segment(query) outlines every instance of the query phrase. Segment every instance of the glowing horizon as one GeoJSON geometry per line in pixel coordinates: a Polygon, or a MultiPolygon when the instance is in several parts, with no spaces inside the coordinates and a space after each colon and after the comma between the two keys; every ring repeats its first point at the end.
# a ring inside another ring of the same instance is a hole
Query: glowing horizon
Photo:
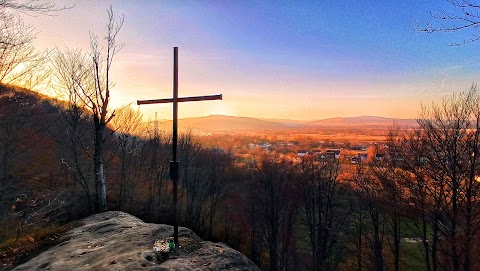
{"type": "MultiPolygon", "coordinates": [[[[24,17],[38,32],[35,46],[40,49],[57,47],[82,48],[88,51],[90,31],[102,36],[105,32],[107,17],[106,10],[111,4],[116,15],[125,14],[125,24],[117,39],[126,44],[114,60],[112,77],[116,84],[112,92],[111,106],[117,107],[123,104],[136,104],[136,100],[168,98],[172,96],[172,77],[173,47],[179,46],[179,96],[223,94],[223,101],[211,101],[179,105],[179,118],[220,115],[278,119],[315,120],[334,117],[373,116],[400,118],[417,118],[422,103],[427,105],[453,92],[465,91],[475,82],[479,65],[475,58],[475,44],[452,48],[445,44],[459,39],[460,35],[444,33],[432,35],[414,32],[413,22],[429,18],[429,11],[448,7],[443,3],[419,2],[414,0],[366,6],[356,1],[332,5],[323,3],[291,2],[217,2],[201,3],[144,1],[140,4],[129,1],[82,1],[64,0],[57,4],[77,4],[74,8],[59,12],[54,16],[24,17]]],[[[141,110],[146,120],[153,119],[156,111],[160,119],[171,119],[171,105],[143,105],[141,110]]]]}

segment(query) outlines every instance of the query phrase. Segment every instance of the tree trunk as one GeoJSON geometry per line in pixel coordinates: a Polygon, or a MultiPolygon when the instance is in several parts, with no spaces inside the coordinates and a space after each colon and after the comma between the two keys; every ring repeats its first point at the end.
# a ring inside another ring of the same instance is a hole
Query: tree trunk
{"type": "Polygon", "coordinates": [[[433,227],[432,240],[432,249],[431,247],[432,254],[432,269],[433,271],[437,271],[438,269],[438,254],[439,234],[439,227],[438,222],[439,220],[436,214],[433,227]]]}
{"type": "Polygon", "coordinates": [[[394,269],[395,271],[399,271],[400,265],[399,267],[400,255],[400,242],[401,238],[400,227],[400,220],[398,216],[397,211],[395,211],[394,219],[393,223],[394,223],[393,227],[394,235],[394,269]]]}
{"type": "Polygon", "coordinates": [[[107,211],[106,196],[106,188],[104,170],[104,166],[102,157],[103,153],[103,136],[105,125],[101,123],[98,118],[94,115],[95,127],[95,143],[94,158],[95,176],[96,198],[96,212],[99,213],[107,211]]]}
{"type": "Polygon", "coordinates": [[[4,146],[2,166],[2,176],[0,176],[1,177],[6,178],[6,177],[8,174],[8,145],[6,142],[2,145],[4,146]]]}
{"type": "Polygon", "coordinates": [[[383,271],[384,269],[384,262],[382,249],[383,247],[380,234],[380,223],[379,210],[375,209],[371,211],[372,221],[373,226],[374,230],[373,251],[374,249],[374,270],[377,271],[383,271]]]}
{"type": "Polygon", "coordinates": [[[421,217],[422,223],[422,242],[424,250],[425,269],[426,271],[430,271],[431,270],[430,259],[430,252],[428,240],[428,236],[426,216],[423,213],[421,217]]]}
{"type": "Polygon", "coordinates": [[[119,200],[118,198],[119,204],[119,209],[123,211],[124,209],[124,203],[126,196],[126,182],[127,184],[126,177],[126,153],[125,146],[123,146],[123,141],[121,146],[122,150],[120,154],[121,163],[121,167],[120,171],[121,171],[120,175],[119,196],[119,200]]]}
{"type": "Polygon", "coordinates": [[[460,264],[460,260],[458,256],[457,239],[457,226],[458,218],[457,220],[458,214],[458,210],[457,206],[458,202],[458,187],[457,180],[453,180],[452,191],[452,200],[451,198],[452,206],[452,216],[449,234],[450,240],[447,240],[450,242],[450,246],[451,254],[450,256],[452,261],[452,270],[454,271],[458,271],[459,269],[460,264]]]}

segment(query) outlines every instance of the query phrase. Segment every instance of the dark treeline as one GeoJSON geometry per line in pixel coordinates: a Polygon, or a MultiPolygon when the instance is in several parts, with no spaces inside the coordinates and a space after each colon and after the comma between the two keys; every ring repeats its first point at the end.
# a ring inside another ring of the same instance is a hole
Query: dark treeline
{"type": "MultiPolygon", "coordinates": [[[[205,239],[225,242],[247,255],[264,270],[477,270],[480,266],[477,253],[479,220],[478,191],[480,107],[478,90],[473,88],[468,92],[446,97],[443,103],[424,109],[417,129],[406,131],[392,130],[384,146],[379,146],[377,151],[384,154],[381,158],[364,164],[341,164],[335,159],[322,159],[316,156],[292,157],[266,153],[255,160],[245,161],[222,149],[202,147],[191,133],[184,133],[179,139],[179,155],[181,163],[179,187],[179,224],[188,227],[205,239]]],[[[52,105],[54,101],[29,91],[2,86],[0,96],[0,241],[10,243],[43,230],[53,228],[96,212],[95,165],[91,156],[95,132],[88,111],[62,102],[52,105]]],[[[172,194],[168,168],[171,152],[170,136],[141,125],[139,112],[127,107],[116,111],[116,118],[106,132],[104,154],[107,202],[108,210],[123,210],[150,222],[172,224],[172,194]]]]}

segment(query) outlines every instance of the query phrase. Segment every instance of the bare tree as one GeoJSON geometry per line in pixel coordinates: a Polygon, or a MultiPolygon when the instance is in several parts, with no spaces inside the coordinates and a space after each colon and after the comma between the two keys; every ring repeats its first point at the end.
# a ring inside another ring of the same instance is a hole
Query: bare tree
{"type": "Polygon", "coordinates": [[[26,0],[22,1],[14,0],[0,0],[0,12],[5,13],[7,9],[15,11],[20,12],[31,14],[42,14],[44,15],[49,14],[52,12],[59,11],[68,8],[67,6],[59,7],[55,4],[47,1],[37,0],[26,0]]]}
{"type": "Polygon", "coordinates": [[[415,28],[419,31],[428,33],[439,32],[460,32],[458,31],[468,32],[467,37],[462,41],[449,44],[456,46],[474,42],[480,39],[480,33],[478,33],[478,28],[480,25],[480,5],[478,2],[470,0],[445,0],[453,7],[453,11],[446,11],[442,9],[438,12],[431,12],[430,14],[433,19],[439,23],[432,23],[427,19],[423,25],[415,24],[415,28]]]}
{"type": "Polygon", "coordinates": [[[253,162],[246,164],[245,171],[248,175],[245,177],[247,181],[246,185],[247,189],[246,201],[247,203],[244,210],[245,214],[245,220],[242,220],[242,224],[249,238],[249,258],[256,264],[260,265],[260,258],[262,247],[260,232],[260,214],[256,211],[256,207],[259,206],[259,196],[256,189],[257,185],[253,169],[257,167],[253,162]]]}
{"type": "Polygon", "coordinates": [[[202,190],[203,180],[207,177],[206,174],[205,168],[200,157],[202,151],[202,147],[194,138],[190,130],[182,134],[179,141],[179,155],[182,166],[181,167],[180,177],[182,189],[181,188],[179,198],[184,201],[184,217],[186,225],[195,230],[200,231],[200,225],[201,207],[203,203],[202,190]]]}
{"type": "Polygon", "coordinates": [[[215,223],[214,220],[218,213],[222,208],[230,190],[230,185],[229,181],[231,172],[229,171],[234,161],[231,153],[225,152],[219,149],[214,148],[212,149],[206,149],[204,153],[206,158],[206,165],[207,177],[204,181],[203,190],[204,197],[203,216],[202,220],[207,230],[207,238],[211,238],[215,223]]]}
{"type": "Polygon", "coordinates": [[[454,96],[450,99],[445,99],[441,105],[434,105],[431,110],[424,109],[423,115],[419,122],[425,133],[422,137],[426,152],[423,153],[426,167],[432,169],[426,172],[431,180],[445,187],[447,195],[443,204],[443,211],[446,216],[442,230],[449,243],[449,250],[447,254],[451,260],[451,270],[460,270],[462,256],[464,257],[463,270],[470,270],[471,254],[471,246],[470,241],[466,241],[464,246],[460,245],[463,233],[462,228],[469,228],[468,224],[464,225],[461,221],[471,224],[472,221],[465,221],[462,212],[465,207],[472,208],[463,204],[472,204],[471,197],[467,201],[465,192],[474,191],[472,185],[476,185],[474,180],[476,165],[470,158],[478,156],[478,150],[470,150],[471,145],[479,143],[469,141],[470,134],[473,129],[475,135],[479,127],[476,125],[472,127],[471,121],[478,115],[478,93],[475,87],[469,92],[454,96]]]}
{"type": "Polygon", "coordinates": [[[18,13],[25,13],[30,15],[47,14],[65,9],[71,7],[58,7],[53,3],[36,0],[17,1],[15,0],[0,0],[0,84],[17,84],[31,89],[45,80],[48,76],[48,70],[46,67],[48,61],[49,51],[39,52],[36,51],[33,43],[36,37],[32,26],[24,23],[18,13]]]}
{"type": "Polygon", "coordinates": [[[411,172],[413,182],[410,186],[411,195],[418,198],[413,200],[421,211],[422,216],[426,218],[433,231],[431,250],[432,258],[432,270],[444,269],[449,270],[477,270],[479,263],[474,261],[477,257],[474,243],[478,238],[480,212],[477,175],[480,169],[480,165],[478,160],[479,150],[478,146],[480,125],[480,93],[474,85],[469,91],[445,97],[442,103],[423,108],[423,112],[418,122],[420,127],[404,137],[401,143],[406,170],[411,172]]]}
{"type": "Polygon", "coordinates": [[[15,202],[11,209],[11,218],[18,220],[14,239],[18,239],[25,229],[30,228],[40,228],[51,221],[55,221],[57,218],[62,216],[66,211],[65,206],[67,205],[68,201],[64,191],[53,191],[45,190],[41,191],[31,191],[24,193],[19,193],[15,198],[15,202]]]}
{"type": "Polygon", "coordinates": [[[339,163],[335,160],[329,160],[317,161],[312,157],[305,157],[297,167],[298,183],[302,197],[304,218],[307,228],[308,226],[309,239],[312,251],[313,263],[313,270],[335,270],[338,263],[335,253],[338,249],[339,239],[345,227],[349,214],[349,210],[348,206],[342,206],[341,199],[340,185],[337,181],[339,170],[339,163]]]}
{"type": "Polygon", "coordinates": [[[33,42],[35,38],[32,27],[24,24],[22,19],[17,15],[12,15],[5,19],[0,19],[0,84],[15,84],[22,85],[29,88],[33,87],[43,80],[48,75],[44,72],[47,62],[48,52],[36,52],[33,42]]]}
{"type": "Polygon", "coordinates": [[[142,115],[139,109],[135,110],[128,105],[117,108],[115,118],[112,120],[111,125],[115,132],[114,140],[116,145],[112,154],[112,158],[116,156],[119,158],[120,165],[116,166],[119,177],[119,182],[117,185],[119,191],[118,196],[119,209],[124,210],[127,199],[132,199],[136,187],[139,183],[141,174],[143,167],[142,158],[139,154],[143,154],[142,150],[144,142],[137,136],[143,133],[144,126],[142,126],[142,115]]]}
{"type": "Polygon", "coordinates": [[[375,159],[371,165],[370,169],[380,186],[379,188],[382,192],[378,200],[382,209],[386,214],[385,223],[389,236],[388,241],[393,254],[394,266],[395,271],[400,270],[401,234],[401,223],[403,219],[403,210],[405,209],[404,198],[404,180],[409,178],[409,174],[402,170],[403,160],[395,142],[398,140],[398,129],[392,128],[389,133],[387,139],[387,146],[383,151],[386,155],[380,160],[375,159]]]}
{"type": "MultiPolygon", "coordinates": [[[[384,213],[380,205],[381,193],[380,188],[381,184],[377,178],[373,174],[369,168],[362,165],[357,166],[357,172],[353,177],[353,186],[357,198],[356,203],[360,206],[357,210],[360,220],[358,221],[361,225],[361,231],[359,231],[360,236],[370,248],[367,254],[370,257],[364,259],[369,266],[369,270],[381,271],[385,269],[384,244],[385,234],[384,213]]],[[[364,245],[362,242],[358,244],[359,249],[364,245]]],[[[363,261],[359,262],[360,266],[364,264],[363,261]]],[[[358,255],[362,257],[364,255],[358,255]]],[[[361,271],[361,267],[358,267],[361,271]]]]}
{"type": "Polygon", "coordinates": [[[255,211],[259,213],[259,228],[267,249],[269,257],[269,270],[273,271],[280,270],[288,270],[290,257],[293,246],[293,240],[292,240],[294,225],[298,208],[298,195],[295,190],[295,180],[293,163],[287,159],[275,156],[271,157],[264,157],[258,164],[255,174],[255,193],[258,193],[256,197],[258,205],[255,211]]]}
{"type": "Polygon", "coordinates": [[[58,122],[62,124],[61,129],[53,130],[51,128],[49,132],[53,138],[62,148],[58,148],[59,156],[61,162],[69,173],[80,186],[84,192],[90,208],[89,209],[91,213],[95,213],[95,204],[91,184],[91,166],[84,162],[92,156],[90,151],[92,144],[91,136],[89,135],[90,127],[85,125],[88,121],[88,113],[84,108],[84,99],[80,97],[79,85],[92,85],[92,79],[90,66],[87,57],[79,50],[71,50],[67,49],[63,52],[58,50],[51,64],[54,89],[57,93],[59,100],[58,106],[64,110],[60,110],[58,122]]]}
{"type": "Polygon", "coordinates": [[[91,53],[87,56],[78,51],[71,53],[67,53],[67,56],[73,56],[71,60],[64,61],[64,66],[56,66],[57,78],[59,78],[69,96],[73,96],[76,101],[90,112],[92,119],[94,128],[93,153],[89,152],[89,154],[93,159],[94,168],[95,202],[96,212],[103,212],[107,210],[106,195],[106,189],[104,165],[104,146],[106,138],[105,131],[107,126],[114,116],[114,112],[111,112],[109,105],[110,99],[110,91],[113,85],[111,78],[111,70],[114,57],[123,46],[116,43],[116,38],[124,22],[124,17],[120,16],[117,21],[113,13],[113,8],[107,9],[109,20],[107,26],[107,33],[105,37],[106,43],[106,50],[105,52],[100,48],[98,36],[91,34],[91,53]]]}
{"type": "Polygon", "coordinates": [[[425,167],[427,158],[423,155],[427,152],[423,143],[423,129],[418,129],[401,137],[390,144],[398,151],[402,165],[400,166],[404,173],[402,175],[404,178],[403,186],[408,196],[406,199],[410,204],[410,209],[415,216],[419,219],[419,223],[414,223],[412,229],[421,236],[425,266],[425,270],[429,271],[431,270],[435,271],[440,269],[442,258],[440,254],[440,230],[443,223],[442,217],[443,203],[446,197],[445,188],[443,184],[431,180],[426,172],[430,169],[425,167]]]}
{"type": "Polygon", "coordinates": [[[149,134],[150,136],[148,140],[143,146],[142,152],[144,157],[145,169],[145,181],[144,185],[145,189],[148,193],[147,198],[146,211],[149,217],[154,217],[159,221],[166,223],[173,220],[173,215],[171,211],[171,194],[168,189],[168,171],[169,159],[171,156],[171,138],[154,132],[149,134]]]}
{"type": "Polygon", "coordinates": [[[110,79],[110,73],[114,57],[123,46],[116,43],[116,37],[122,26],[125,18],[122,15],[117,23],[115,20],[112,7],[108,10],[109,22],[106,29],[108,29],[106,39],[107,43],[106,56],[103,55],[98,43],[98,36],[91,35],[91,57],[93,62],[94,90],[93,94],[88,88],[82,90],[82,94],[86,96],[85,104],[93,114],[93,118],[95,130],[94,151],[93,155],[95,170],[95,180],[96,194],[97,212],[103,212],[107,210],[105,177],[103,156],[105,137],[104,133],[107,125],[114,116],[113,112],[109,112],[110,90],[113,85],[110,79]]]}

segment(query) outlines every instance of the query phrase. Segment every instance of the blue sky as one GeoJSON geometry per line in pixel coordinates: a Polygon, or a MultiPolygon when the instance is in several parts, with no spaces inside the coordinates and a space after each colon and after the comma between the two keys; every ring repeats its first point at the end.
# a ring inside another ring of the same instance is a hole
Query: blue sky
{"type": "MultiPolygon", "coordinates": [[[[218,114],[268,118],[317,119],[340,116],[376,115],[389,117],[416,118],[421,105],[437,101],[447,94],[468,89],[477,79],[480,68],[477,52],[480,42],[461,46],[448,46],[449,43],[460,42],[470,33],[420,33],[415,31],[414,22],[422,23],[441,8],[447,11],[453,11],[447,1],[406,0],[402,1],[326,1],[128,1],[124,0],[72,1],[55,1],[60,4],[76,4],[73,9],[60,12],[55,16],[25,17],[37,29],[37,48],[66,47],[88,49],[89,30],[101,35],[105,32],[107,17],[106,10],[111,4],[115,13],[125,15],[125,24],[118,38],[126,44],[115,60],[114,77],[116,84],[112,97],[114,106],[142,99],[171,97],[173,47],[178,45],[180,54],[180,95],[186,96],[222,93],[225,100],[180,106],[180,118],[218,114]]],[[[147,118],[158,112],[162,119],[171,117],[170,107],[164,105],[150,106],[141,108],[147,118]]]]}

